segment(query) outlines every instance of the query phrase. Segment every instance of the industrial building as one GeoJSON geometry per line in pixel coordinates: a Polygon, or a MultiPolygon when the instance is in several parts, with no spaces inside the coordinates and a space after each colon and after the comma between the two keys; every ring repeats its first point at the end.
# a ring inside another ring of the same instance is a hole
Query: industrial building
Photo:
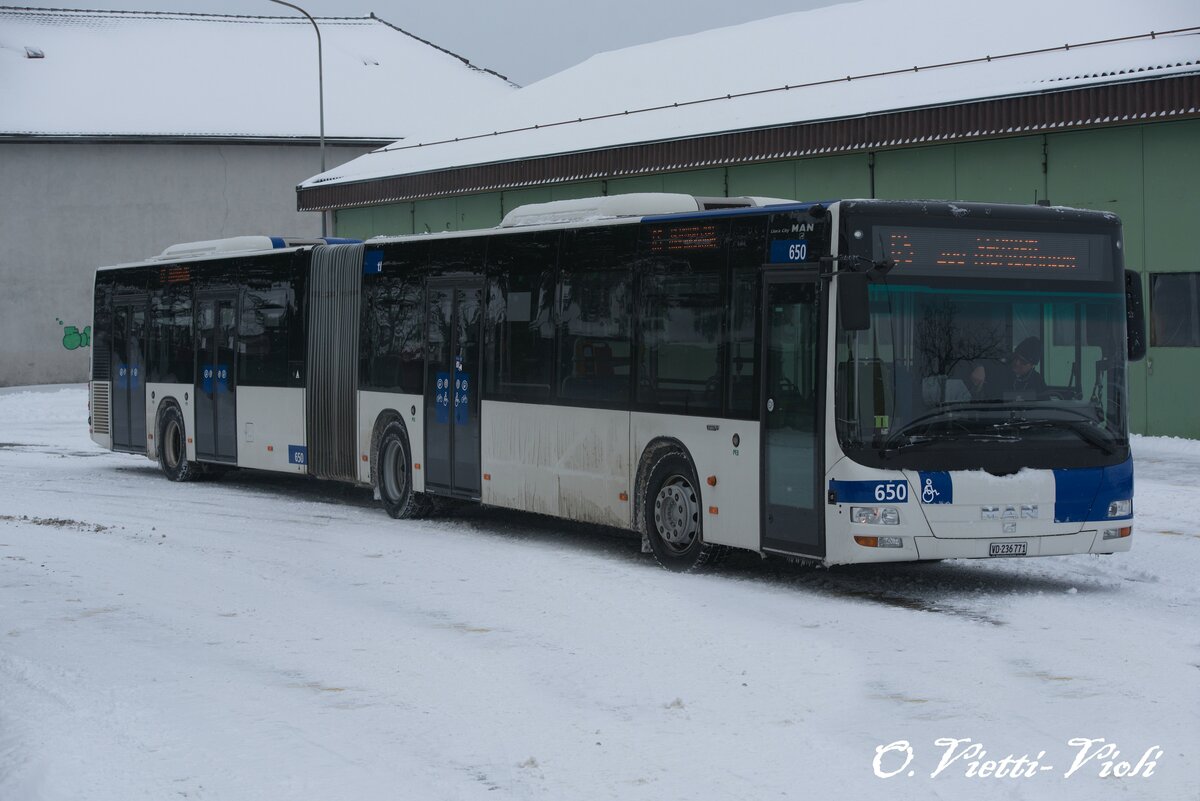
{"type": "Polygon", "coordinates": [[[85,380],[88,373],[93,275],[97,266],[139,260],[175,243],[249,234],[316,236],[321,232],[321,216],[297,212],[292,187],[321,168],[319,82],[323,78],[326,164],[333,166],[408,135],[423,118],[446,119],[465,103],[478,109],[511,94],[516,88],[504,78],[375,17],[318,19],[323,43],[323,77],[318,73],[317,36],[306,18],[0,7],[0,242],[0,285],[4,290],[0,329],[0,386],[85,380]]]}

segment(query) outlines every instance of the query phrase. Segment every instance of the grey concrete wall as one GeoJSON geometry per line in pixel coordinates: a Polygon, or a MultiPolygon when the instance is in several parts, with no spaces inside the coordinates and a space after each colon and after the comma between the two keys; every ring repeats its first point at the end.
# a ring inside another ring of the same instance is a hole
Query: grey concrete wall
{"type": "MultiPolygon", "coordinates": [[[[321,232],[318,214],[296,212],[294,185],[320,171],[317,146],[184,144],[0,143],[0,386],[84,381],[87,377],[90,349],[63,335],[66,328],[91,326],[91,283],[95,267],[144,259],[175,243],[249,234],[316,237],[321,232]]],[[[327,147],[327,162],[332,167],[368,151],[363,147],[327,147]]]]}

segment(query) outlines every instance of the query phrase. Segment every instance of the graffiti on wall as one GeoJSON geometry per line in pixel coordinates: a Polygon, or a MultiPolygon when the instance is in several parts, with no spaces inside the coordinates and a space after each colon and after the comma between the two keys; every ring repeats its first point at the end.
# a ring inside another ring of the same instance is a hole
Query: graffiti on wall
{"type": "Polygon", "coordinates": [[[91,339],[91,325],[85,326],[81,331],[77,326],[69,325],[65,325],[64,320],[56,318],[59,325],[63,327],[62,346],[68,350],[75,350],[79,348],[89,347],[91,339]]]}

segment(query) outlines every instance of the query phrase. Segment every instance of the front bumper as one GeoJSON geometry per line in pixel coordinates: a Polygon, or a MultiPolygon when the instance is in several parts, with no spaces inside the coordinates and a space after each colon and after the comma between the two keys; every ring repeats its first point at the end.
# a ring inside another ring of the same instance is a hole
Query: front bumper
{"type": "Polygon", "coordinates": [[[920,560],[959,558],[1006,558],[1008,557],[989,557],[989,545],[999,542],[1025,542],[1028,546],[1027,556],[1053,556],[1083,553],[1110,553],[1130,551],[1133,536],[1116,539],[1103,540],[1098,530],[1085,530],[1074,534],[978,539],[937,538],[930,536],[912,538],[920,560]]]}

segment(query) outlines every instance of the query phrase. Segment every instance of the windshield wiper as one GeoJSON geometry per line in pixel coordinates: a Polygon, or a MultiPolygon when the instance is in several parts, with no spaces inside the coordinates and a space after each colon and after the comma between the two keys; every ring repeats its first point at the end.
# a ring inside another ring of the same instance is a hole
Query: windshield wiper
{"type": "Polygon", "coordinates": [[[889,458],[896,454],[909,449],[923,447],[938,442],[942,442],[947,440],[947,438],[941,437],[934,437],[918,435],[908,437],[908,441],[903,444],[892,444],[891,437],[885,442],[879,451],[880,456],[884,458],[889,458]]]}
{"type": "MultiPolygon", "coordinates": [[[[1115,453],[1115,445],[1111,439],[1102,435],[1092,427],[1073,420],[1053,420],[1047,419],[1031,420],[1024,418],[1013,418],[993,424],[992,429],[1013,429],[1021,431],[1036,430],[1064,430],[1073,432],[1086,442],[1100,449],[1107,454],[1115,453]]],[[[1083,414],[1079,416],[1091,423],[1095,422],[1083,414]]]]}
{"type": "Polygon", "coordinates": [[[907,450],[941,442],[953,442],[965,440],[1015,443],[1021,441],[1018,436],[982,432],[962,431],[940,436],[918,435],[908,435],[908,441],[902,444],[890,444],[891,437],[879,451],[881,457],[888,458],[907,450]]]}
{"type": "Polygon", "coordinates": [[[882,448],[886,450],[893,448],[901,439],[908,437],[911,445],[914,438],[909,432],[938,419],[945,417],[954,417],[957,412],[968,411],[982,403],[989,403],[989,401],[963,401],[947,403],[930,412],[913,419],[889,435],[884,442],[882,448]]]}

